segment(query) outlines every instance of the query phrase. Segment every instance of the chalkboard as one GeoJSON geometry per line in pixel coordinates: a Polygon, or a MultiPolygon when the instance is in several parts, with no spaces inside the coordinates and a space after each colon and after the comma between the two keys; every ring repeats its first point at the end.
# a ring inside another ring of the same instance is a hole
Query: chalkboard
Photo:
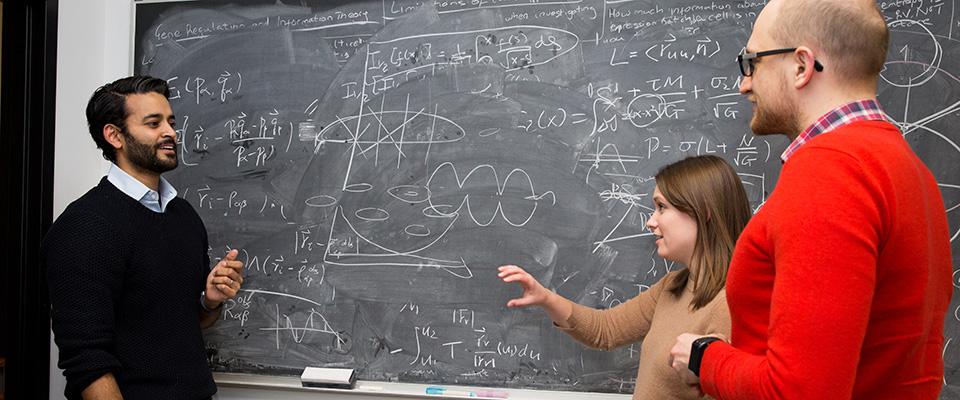
{"type": "MultiPolygon", "coordinates": [[[[747,41],[762,1],[526,0],[239,1],[147,2],[136,6],[135,72],[166,78],[174,88],[171,103],[179,123],[181,167],[165,175],[202,216],[209,233],[212,257],[237,247],[246,266],[244,290],[224,307],[223,320],[204,334],[214,371],[295,376],[306,366],[354,367],[360,379],[599,392],[632,393],[639,355],[639,344],[608,352],[584,348],[559,331],[539,309],[506,309],[505,303],[522,292],[496,279],[496,266],[517,262],[558,293],[590,307],[610,308],[636,295],[678,266],[659,258],[644,222],[652,211],[653,176],[661,166],[689,155],[718,154],[734,165],[746,186],[754,208],[760,208],[778,180],[786,137],[755,137],[750,131],[751,105],[737,90],[741,78],[735,59],[747,41]]],[[[890,53],[879,89],[881,103],[940,182],[954,240],[960,231],[960,79],[960,46],[952,36],[959,27],[954,2],[919,0],[880,2],[891,29],[890,53]]],[[[955,293],[947,324],[945,397],[960,394],[958,297],[955,293]]]]}

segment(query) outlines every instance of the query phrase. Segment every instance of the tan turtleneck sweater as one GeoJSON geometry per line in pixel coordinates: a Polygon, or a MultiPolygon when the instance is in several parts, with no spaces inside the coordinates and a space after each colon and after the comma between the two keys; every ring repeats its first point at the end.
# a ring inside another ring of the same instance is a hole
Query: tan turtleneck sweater
{"type": "Polygon", "coordinates": [[[567,321],[571,328],[563,330],[576,340],[589,347],[608,350],[642,341],[638,373],[633,399],[682,399],[699,400],[696,388],[684,385],[675,372],[668,364],[669,353],[681,333],[711,334],[720,333],[730,337],[730,317],[725,295],[725,291],[721,291],[713,300],[704,307],[695,311],[690,311],[690,303],[694,293],[686,289],[681,297],[676,297],[666,290],[667,283],[677,271],[668,274],[650,288],[636,297],[608,310],[598,310],[574,304],[573,311],[567,321]]]}

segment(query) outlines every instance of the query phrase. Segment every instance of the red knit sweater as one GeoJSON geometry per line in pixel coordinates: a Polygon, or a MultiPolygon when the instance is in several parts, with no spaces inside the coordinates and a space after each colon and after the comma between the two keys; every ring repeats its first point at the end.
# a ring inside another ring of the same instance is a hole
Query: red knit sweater
{"type": "Polygon", "coordinates": [[[701,368],[701,383],[705,392],[718,399],[936,399],[941,391],[943,371],[943,327],[952,292],[952,267],[946,211],[936,181],[894,126],[885,122],[858,122],[813,138],[785,163],[779,182],[766,203],[751,220],[739,240],[728,275],[727,294],[732,320],[732,346],[718,341],[707,348],[701,368]]]}

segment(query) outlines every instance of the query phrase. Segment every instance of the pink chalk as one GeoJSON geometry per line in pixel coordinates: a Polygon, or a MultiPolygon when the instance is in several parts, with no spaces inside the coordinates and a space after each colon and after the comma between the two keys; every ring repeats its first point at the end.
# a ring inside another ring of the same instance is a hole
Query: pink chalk
{"type": "Polygon", "coordinates": [[[507,398],[507,393],[503,391],[487,390],[481,390],[474,392],[477,397],[500,398],[507,398]]]}

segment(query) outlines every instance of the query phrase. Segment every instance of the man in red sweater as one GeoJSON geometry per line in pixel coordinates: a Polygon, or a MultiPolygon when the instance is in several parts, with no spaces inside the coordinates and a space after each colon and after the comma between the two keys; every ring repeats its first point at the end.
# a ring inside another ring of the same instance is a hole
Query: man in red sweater
{"type": "Polygon", "coordinates": [[[699,385],[705,393],[719,399],[936,399],[940,394],[943,375],[943,327],[952,292],[952,265],[946,213],[937,183],[875,101],[877,80],[886,58],[889,32],[877,4],[869,0],[772,0],[759,15],[739,65],[744,76],[739,91],[756,104],[751,129],[758,135],[785,134],[793,141],[782,157],[784,165],[777,187],[740,236],[728,274],[727,295],[732,321],[730,342],[688,334],[680,335],[671,353],[671,364],[687,384],[699,385]]]}

